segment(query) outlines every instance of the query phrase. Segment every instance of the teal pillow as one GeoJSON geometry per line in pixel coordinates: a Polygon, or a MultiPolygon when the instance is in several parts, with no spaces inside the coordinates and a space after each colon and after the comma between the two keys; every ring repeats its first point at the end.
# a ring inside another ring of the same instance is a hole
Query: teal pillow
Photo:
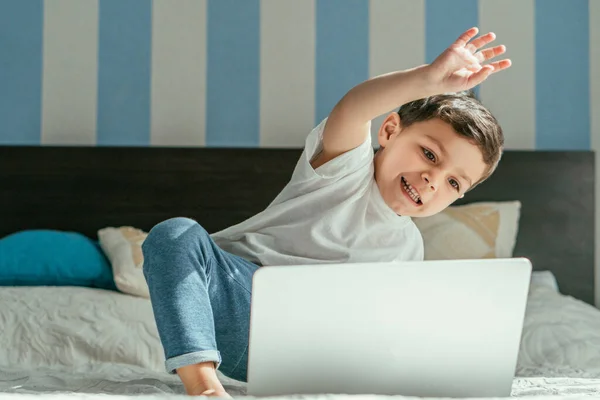
{"type": "Polygon", "coordinates": [[[94,241],[79,233],[51,230],[26,230],[9,235],[0,239],[0,286],[80,286],[116,290],[111,267],[98,242],[94,241]]]}

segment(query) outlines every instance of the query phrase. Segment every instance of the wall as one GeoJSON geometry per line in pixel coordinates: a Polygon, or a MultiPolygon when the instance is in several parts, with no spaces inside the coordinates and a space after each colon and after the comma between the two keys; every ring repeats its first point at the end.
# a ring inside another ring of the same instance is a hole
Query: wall
{"type": "Polygon", "coordinates": [[[491,78],[478,89],[483,102],[497,115],[505,131],[508,149],[600,149],[600,0],[176,0],[3,0],[0,4],[0,144],[54,145],[139,145],[300,147],[306,134],[350,87],[371,76],[431,61],[466,28],[476,25],[483,31],[495,31],[515,65],[507,71],[491,78]]]}
{"type": "Polygon", "coordinates": [[[0,143],[35,144],[266,146],[301,146],[305,135],[349,88],[368,77],[429,62],[465,29],[476,24],[484,31],[493,30],[507,47],[515,66],[483,84],[479,90],[482,100],[495,112],[506,130],[508,148],[541,149],[589,149],[599,129],[592,117],[600,105],[596,94],[590,103],[590,83],[597,92],[598,53],[598,0],[370,0],[208,0],[3,0],[0,9],[0,143]]]}

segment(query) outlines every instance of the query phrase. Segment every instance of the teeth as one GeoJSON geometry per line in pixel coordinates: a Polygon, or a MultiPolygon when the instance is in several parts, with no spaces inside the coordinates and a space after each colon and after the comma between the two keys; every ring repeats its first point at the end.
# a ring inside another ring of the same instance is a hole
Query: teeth
{"type": "Polygon", "coordinates": [[[403,178],[402,177],[402,182],[404,187],[406,191],[413,200],[418,203],[420,199],[420,198],[416,192],[408,182],[403,178]]]}

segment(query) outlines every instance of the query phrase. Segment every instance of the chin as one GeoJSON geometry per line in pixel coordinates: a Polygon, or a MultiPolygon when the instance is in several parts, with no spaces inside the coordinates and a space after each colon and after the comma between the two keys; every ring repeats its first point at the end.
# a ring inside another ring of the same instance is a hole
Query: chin
{"type": "Polygon", "coordinates": [[[420,217],[424,218],[425,217],[429,217],[437,214],[444,210],[442,209],[440,210],[429,210],[418,213],[419,214],[414,216],[416,217],[420,217]]]}
{"type": "Polygon", "coordinates": [[[399,215],[405,216],[418,218],[419,217],[424,217],[423,213],[413,210],[408,210],[403,213],[402,215],[402,213],[399,215]]]}
{"type": "Polygon", "coordinates": [[[408,207],[404,204],[400,206],[395,208],[395,210],[398,215],[418,218],[427,217],[432,215],[437,212],[431,212],[431,210],[427,208],[422,205],[418,208],[412,207],[408,207]]]}
{"type": "Polygon", "coordinates": [[[418,210],[413,209],[405,207],[406,206],[403,206],[399,207],[392,207],[392,208],[397,215],[401,216],[416,217],[420,217],[422,213],[418,210]]]}

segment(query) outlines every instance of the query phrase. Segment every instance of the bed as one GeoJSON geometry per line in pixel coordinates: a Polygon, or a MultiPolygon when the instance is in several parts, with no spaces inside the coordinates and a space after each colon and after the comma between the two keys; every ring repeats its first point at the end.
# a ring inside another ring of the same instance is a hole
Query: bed
{"type": "MultiPolygon", "coordinates": [[[[221,149],[213,148],[0,146],[0,238],[28,229],[52,229],[79,232],[94,240],[102,227],[130,225],[146,231],[160,221],[175,216],[187,216],[200,221],[210,233],[236,223],[264,209],[286,183],[302,150],[296,149],[221,149]]],[[[594,305],[595,287],[594,220],[594,153],[585,151],[507,151],[494,175],[456,205],[519,200],[520,204],[518,231],[512,255],[530,258],[535,269],[529,296],[513,392],[513,397],[574,398],[600,394],[600,311],[594,305]]],[[[107,394],[161,399],[178,398],[184,394],[178,378],[164,373],[162,353],[148,300],[116,291],[74,286],[0,287],[0,398],[24,399],[45,397],[102,398],[107,394]]],[[[236,397],[245,396],[245,384],[222,376],[227,390],[236,397]]],[[[329,398],[346,397],[322,395],[305,398],[329,398]]]]}

